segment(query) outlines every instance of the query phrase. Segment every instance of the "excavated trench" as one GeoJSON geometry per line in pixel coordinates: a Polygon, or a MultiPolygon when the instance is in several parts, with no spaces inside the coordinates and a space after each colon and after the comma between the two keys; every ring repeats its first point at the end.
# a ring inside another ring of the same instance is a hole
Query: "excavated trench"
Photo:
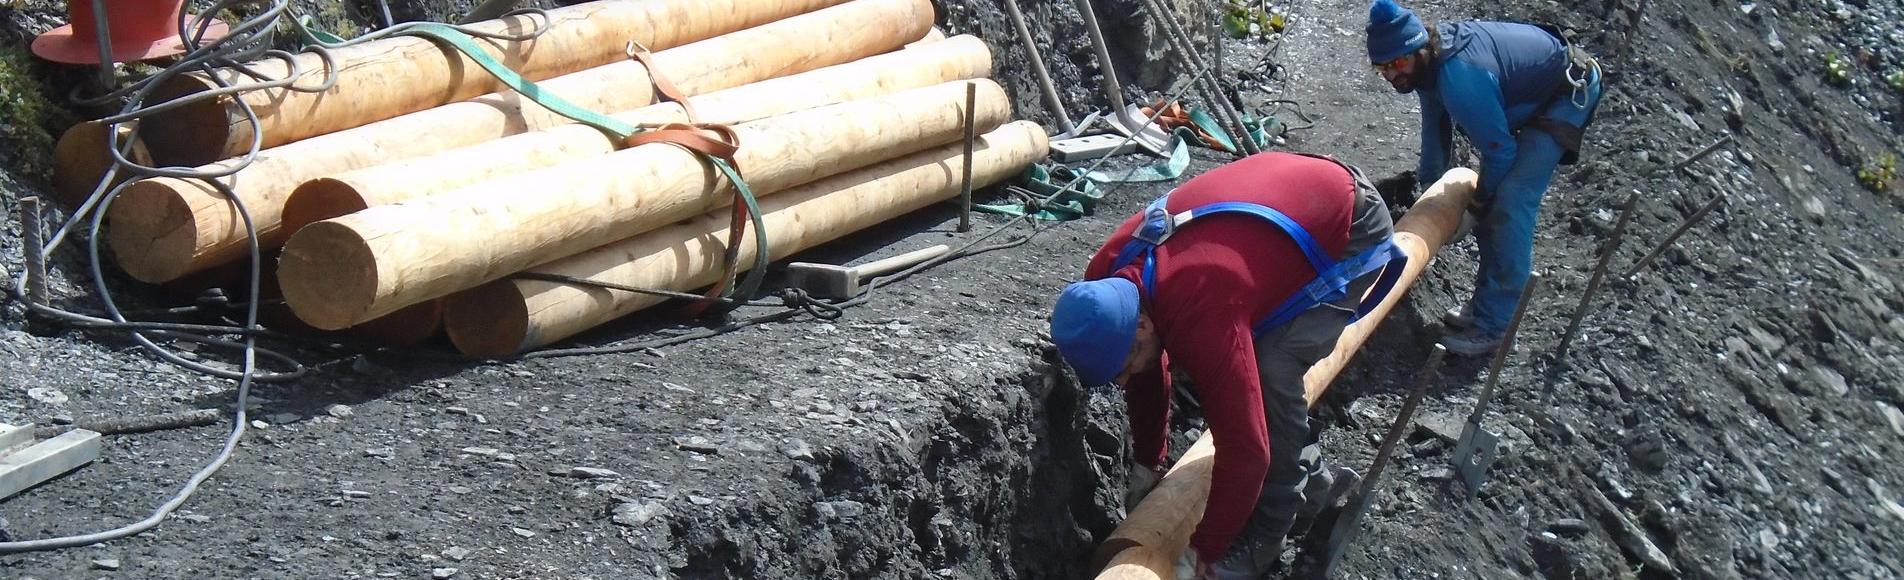
{"type": "Polygon", "coordinates": [[[668,544],[679,547],[675,561],[666,563],[678,577],[859,577],[1068,578],[1087,576],[1090,553],[1122,516],[1122,471],[1128,447],[1121,397],[1088,394],[1053,363],[1055,352],[1046,349],[1015,377],[970,387],[970,396],[940,401],[937,415],[924,417],[909,430],[878,440],[862,440],[815,452],[796,461],[788,477],[795,485],[767,485],[769,496],[748,498],[747,506],[716,519],[676,518],[667,523],[668,544]]]}
{"type": "MultiPolygon", "coordinates": [[[[1092,552],[1125,515],[1122,496],[1129,445],[1122,397],[1110,393],[1086,394],[1062,368],[1049,344],[1022,338],[1015,343],[1027,355],[1015,375],[957,389],[939,402],[937,410],[887,440],[860,442],[817,451],[788,474],[798,487],[771,486],[773,496],[751,498],[750,505],[719,519],[678,518],[667,524],[675,559],[667,564],[679,577],[848,577],[1087,578],[1092,552]]],[[[1102,79],[1074,0],[1018,0],[1044,62],[1069,112],[1075,117],[1106,104],[1102,79]]],[[[948,34],[977,34],[993,48],[994,78],[1010,90],[1016,116],[1056,126],[1055,116],[1042,100],[1024,48],[997,0],[940,0],[938,26],[948,34]]],[[[1114,64],[1132,102],[1144,102],[1144,89],[1168,85],[1178,73],[1141,0],[1095,0],[1093,4],[1109,44],[1114,64]]],[[[1171,8],[1204,21],[1215,3],[1207,0],[1166,0],[1171,8]]]]}

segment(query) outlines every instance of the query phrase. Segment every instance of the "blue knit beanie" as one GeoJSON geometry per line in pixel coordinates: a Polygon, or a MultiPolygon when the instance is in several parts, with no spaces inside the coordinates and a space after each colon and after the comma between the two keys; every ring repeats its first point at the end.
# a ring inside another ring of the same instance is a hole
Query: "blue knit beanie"
{"type": "Polygon", "coordinates": [[[1367,42],[1370,62],[1379,64],[1389,62],[1420,49],[1426,44],[1428,37],[1424,24],[1414,12],[1397,4],[1392,0],[1373,0],[1367,27],[1367,42]]]}
{"type": "Polygon", "coordinates": [[[1075,371],[1084,387],[1095,387],[1111,382],[1121,373],[1134,341],[1139,313],[1139,293],[1134,283],[1121,278],[1106,278],[1069,284],[1057,298],[1051,318],[1051,335],[1062,357],[1075,371]]]}

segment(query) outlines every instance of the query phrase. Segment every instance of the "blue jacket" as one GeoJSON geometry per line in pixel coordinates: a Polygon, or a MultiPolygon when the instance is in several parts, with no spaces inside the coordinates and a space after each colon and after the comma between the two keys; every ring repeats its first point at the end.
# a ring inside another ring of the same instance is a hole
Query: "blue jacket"
{"type": "Polygon", "coordinates": [[[1422,148],[1417,174],[1425,181],[1435,180],[1446,170],[1452,143],[1449,121],[1466,134],[1482,157],[1479,199],[1489,199],[1517,157],[1515,132],[1534,119],[1564,81],[1569,58],[1561,41],[1542,29],[1528,24],[1496,22],[1457,22],[1439,24],[1439,53],[1427,83],[1417,89],[1423,115],[1422,148]]]}

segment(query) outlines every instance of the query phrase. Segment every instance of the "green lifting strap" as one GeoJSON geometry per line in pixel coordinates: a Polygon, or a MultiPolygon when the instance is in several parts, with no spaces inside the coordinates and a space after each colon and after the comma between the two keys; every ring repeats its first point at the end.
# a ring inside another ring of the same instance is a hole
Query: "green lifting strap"
{"type": "Polygon", "coordinates": [[[496,60],[470,36],[447,25],[439,23],[411,23],[397,34],[417,36],[444,43],[454,47],[510,88],[553,112],[625,139],[642,129],[614,118],[576,105],[552,93],[545,92],[540,87],[496,60]]]}
{"type": "MultiPolygon", "coordinates": [[[[584,108],[546,91],[494,59],[469,35],[441,23],[412,23],[404,28],[399,34],[418,36],[447,44],[461,52],[510,88],[545,108],[583,124],[591,126],[624,140],[643,129],[607,115],[584,108]]],[[[734,184],[740,202],[745,205],[755,234],[756,252],[752,266],[739,287],[734,286],[732,277],[724,281],[728,284],[721,297],[728,298],[735,294],[750,295],[756,291],[764,278],[770,258],[764,223],[756,195],[737,170],[725,160],[695,152],[704,158],[734,184]]],[[[732,264],[738,257],[738,248],[730,245],[724,255],[725,263],[732,264]]]]}

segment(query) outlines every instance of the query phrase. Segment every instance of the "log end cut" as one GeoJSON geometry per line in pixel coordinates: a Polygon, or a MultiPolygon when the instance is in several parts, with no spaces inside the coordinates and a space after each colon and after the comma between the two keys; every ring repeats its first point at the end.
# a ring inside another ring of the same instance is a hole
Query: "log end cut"
{"type": "Polygon", "coordinates": [[[366,209],[369,205],[352,184],[342,180],[327,177],[312,180],[300,185],[287,199],[282,215],[282,232],[294,233],[313,223],[349,214],[366,209]]]}
{"type": "MultiPolygon", "coordinates": [[[[87,121],[73,126],[60,137],[54,148],[54,165],[52,177],[56,200],[64,207],[70,209],[77,208],[94,190],[114,163],[109,150],[109,137],[114,130],[118,130],[122,143],[132,139],[131,131],[123,125],[115,129],[97,121],[87,121]]],[[[134,141],[126,156],[128,160],[148,166],[153,162],[142,143],[134,141]]],[[[122,171],[117,180],[123,180],[127,175],[122,171]]]]}
{"type": "Polygon", "coordinates": [[[452,342],[458,351],[473,357],[499,358],[517,353],[529,346],[527,302],[519,285],[510,280],[501,280],[456,294],[444,300],[443,321],[452,342]]]}
{"type": "Polygon", "coordinates": [[[132,277],[143,282],[158,284],[174,281],[194,272],[194,263],[200,247],[201,229],[188,197],[199,194],[190,189],[207,187],[197,182],[165,178],[156,178],[139,181],[127,186],[114,201],[108,212],[107,241],[122,269],[132,277]]]}
{"type": "MultiPolygon", "coordinates": [[[[239,135],[237,130],[242,123],[234,123],[235,102],[227,96],[205,98],[151,115],[143,120],[142,134],[156,162],[168,165],[197,166],[223,159],[236,145],[239,152],[250,145],[250,134],[239,135]]],[[[209,78],[199,74],[184,74],[171,77],[154,89],[150,102],[159,103],[190,97],[219,88],[209,78]]]]}
{"type": "Polygon", "coordinates": [[[340,330],[364,321],[375,298],[379,283],[379,269],[369,241],[348,225],[335,221],[321,221],[305,227],[292,236],[286,244],[279,263],[279,278],[287,303],[300,319],[322,330],[340,330]]]}

